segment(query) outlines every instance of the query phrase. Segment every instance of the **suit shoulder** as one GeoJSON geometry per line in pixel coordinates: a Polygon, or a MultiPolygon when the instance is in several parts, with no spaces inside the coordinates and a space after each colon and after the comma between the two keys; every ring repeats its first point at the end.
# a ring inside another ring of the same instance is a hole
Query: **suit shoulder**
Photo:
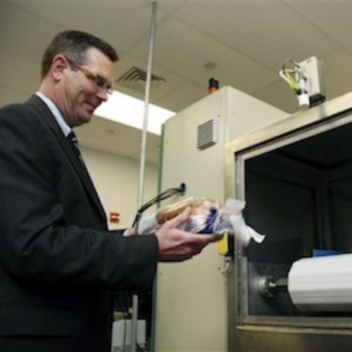
{"type": "Polygon", "coordinates": [[[11,104],[4,105],[0,107],[0,112],[4,112],[13,111],[18,109],[22,109],[26,108],[27,104],[25,103],[9,103],[11,104]]]}
{"type": "Polygon", "coordinates": [[[13,103],[4,106],[0,108],[0,114],[4,116],[5,115],[9,115],[9,114],[13,115],[24,114],[28,116],[28,114],[35,114],[35,109],[32,107],[27,103],[13,103]]]}
{"type": "Polygon", "coordinates": [[[28,123],[32,123],[35,121],[39,122],[42,119],[38,118],[40,114],[35,107],[35,104],[38,104],[37,99],[32,97],[31,99],[26,102],[18,103],[14,103],[6,105],[0,108],[0,122],[10,121],[15,122],[20,118],[22,124],[28,121],[28,123]]]}

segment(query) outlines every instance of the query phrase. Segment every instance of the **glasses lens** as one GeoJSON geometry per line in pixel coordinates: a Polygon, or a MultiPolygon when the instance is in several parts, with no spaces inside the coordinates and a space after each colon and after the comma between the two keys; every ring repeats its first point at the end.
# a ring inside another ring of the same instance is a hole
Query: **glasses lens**
{"type": "Polygon", "coordinates": [[[96,85],[100,88],[106,88],[108,85],[105,79],[98,75],[99,76],[95,76],[94,80],[96,85]]]}
{"type": "Polygon", "coordinates": [[[94,80],[95,83],[99,88],[104,89],[110,94],[112,93],[112,90],[107,81],[102,77],[98,75],[97,75],[94,80]]]}

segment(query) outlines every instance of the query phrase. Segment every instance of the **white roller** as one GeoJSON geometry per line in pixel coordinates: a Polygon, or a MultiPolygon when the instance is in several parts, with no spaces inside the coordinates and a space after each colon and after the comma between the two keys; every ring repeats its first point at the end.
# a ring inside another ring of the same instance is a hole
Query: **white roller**
{"type": "Polygon", "coordinates": [[[337,255],[322,257],[306,258],[296,261],[291,268],[288,277],[288,291],[294,305],[303,311],[352,311],[352,254],[337,255]]]}

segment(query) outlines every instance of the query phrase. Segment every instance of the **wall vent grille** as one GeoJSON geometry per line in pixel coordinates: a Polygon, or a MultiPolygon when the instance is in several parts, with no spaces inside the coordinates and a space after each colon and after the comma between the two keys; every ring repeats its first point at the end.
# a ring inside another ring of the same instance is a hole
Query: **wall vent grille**
{"type": "Polygon", "coordinates": [[[216,144],[216,126],[214,118],[198,126],[197,141],[197,147],[202,150],[207,148],[215,144],[216,144]]]}

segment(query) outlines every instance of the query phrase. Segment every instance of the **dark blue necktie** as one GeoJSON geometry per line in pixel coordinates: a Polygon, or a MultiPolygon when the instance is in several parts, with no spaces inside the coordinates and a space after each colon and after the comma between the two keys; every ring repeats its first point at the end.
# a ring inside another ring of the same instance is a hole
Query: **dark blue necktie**
{"type": "Polygon", "coordinates": [[[74,132],[72,131],[68,134],[67,138],[71,143],[73,145],[73,149],[74,149],[76,155],[83,164],[83,159],[80,151],[78,141],[76,136],[74,132]]]}

